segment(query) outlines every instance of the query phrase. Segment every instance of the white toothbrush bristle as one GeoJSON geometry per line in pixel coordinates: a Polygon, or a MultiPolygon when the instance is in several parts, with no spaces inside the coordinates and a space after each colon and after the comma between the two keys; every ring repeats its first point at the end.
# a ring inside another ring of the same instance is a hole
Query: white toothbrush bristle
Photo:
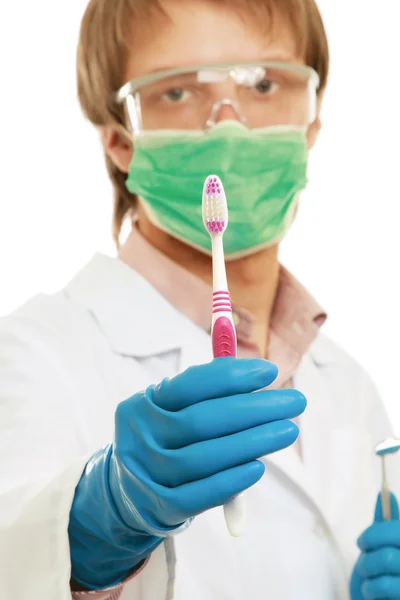
{"type": "Polygon", "coordinates": [[[203,222],[206,229],[211,235],[218,234],[223,234],[228,224],[228,211],[226,197],[222,183],[218,176],[214,175],[209,175],[206,180],[203,187],[202,208],[203,222]]]}

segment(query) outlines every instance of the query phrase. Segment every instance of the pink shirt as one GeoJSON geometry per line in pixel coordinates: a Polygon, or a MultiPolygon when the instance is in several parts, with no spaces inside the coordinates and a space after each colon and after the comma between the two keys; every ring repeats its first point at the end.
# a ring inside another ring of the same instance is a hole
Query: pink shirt
{"type": "MultiPolygon", "coordinates": [[[[281,265],[276,296],[270,320],[268,359],[277,364],[279,371],[278,378],[271,387],[285,387],[289,384],[302,358],[316,337],[319,329],[326,319],[326,314],[310,294],[285,268],[281,265]]],[[[121,252],[120,256],[123,260],[125,255],[129,255],[129,264],[153,286],[167,301],[204,330],[210,331],[211,320],[212,290],[210,286],[163,255],[142,237],[138,231],[134,228],[121,252]]],[[[253,341],[255,322],[249,311],[233,306],[238,344],[238,357],[260,356],[260,351],[253,341]]],[[[106,590],[91,592],[72,592],[73,599],[119,600],[124,584],[139,573],[145,566],[122,583],[106,590]]]]}

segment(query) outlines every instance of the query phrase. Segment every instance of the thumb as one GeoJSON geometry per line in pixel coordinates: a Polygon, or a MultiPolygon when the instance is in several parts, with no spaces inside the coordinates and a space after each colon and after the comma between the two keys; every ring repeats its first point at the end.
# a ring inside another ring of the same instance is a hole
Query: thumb
{"type": "MultiPolygon", "coordinates": [[[[390,492],[391,516],[391,520],[399,520],[399,508],[397,500],[395,495],[390,492]]],[[[383,521],[382,506],[382,496],[379,492],[378,496],[375,509],[375,513],[374,520],[375,522],[379,521],[383,521]]]]}

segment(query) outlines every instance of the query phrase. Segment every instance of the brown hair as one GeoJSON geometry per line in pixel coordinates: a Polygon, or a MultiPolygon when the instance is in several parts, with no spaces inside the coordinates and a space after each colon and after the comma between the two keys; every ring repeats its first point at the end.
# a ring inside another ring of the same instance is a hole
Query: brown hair
{"type": "MultiPolygon", "coordinates": [[[[124,76],[132,33],[132,24],[140,23],[140,29],[156,13],[167,18],[160,0],[90,0],[82,21],[78,46],[77,63],[78,97],[85,116],[96,126],[112,126],[121,129],[125,122],[123,107],[117,105],[113,98],[113,93],[125,83],[124,76]]],[[[293,30],[297,34],[300,55],[304,56],[306,63],[318,72],[321,81],[320,92],[324,89],[327,82],[329,66],[329,52],[327,39],[321,16],[314,0],[210,0],[214,2],[222,3],[248,17],[255,16],[258,23],[270,23],[276,10],[289,20],[293,30]]],[[[121,227],[125,217],[135,215],[136,197],[130,194],[125,186],[126,174],[119,170],[107,155],[105,163],[114,188],[113,238],[118,246],[121,227]]]]}

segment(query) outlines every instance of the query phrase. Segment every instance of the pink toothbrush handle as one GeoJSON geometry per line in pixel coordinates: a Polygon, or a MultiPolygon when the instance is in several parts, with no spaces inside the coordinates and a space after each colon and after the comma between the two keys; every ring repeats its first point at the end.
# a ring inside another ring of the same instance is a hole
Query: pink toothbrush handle
{"type": "Polygon", "coordinates": [[[220,316],[215,322],[212,333],[212,338],[213,354],[214,358],[224,357],[237,356],[237,351],[236,336],[233,324],[227,316],[220,316]]]}
{"type": "MultiPolygon", "coordinates": [[[[224,313],[216,318],[212,330],[212,338],[213,354],[214,358],[227,357],[237,357],[237,339],[232,317],[232,308],[228,291],[219,291],[213,293],[213,314],[220,313],[224,313]]],[[[227,502],[224,506],[224,514],[226,523],[230,534],[234,537],[238,537],[242,534],[245,524],[245,505],[244,494],[242,493],[227,502]]]]}

